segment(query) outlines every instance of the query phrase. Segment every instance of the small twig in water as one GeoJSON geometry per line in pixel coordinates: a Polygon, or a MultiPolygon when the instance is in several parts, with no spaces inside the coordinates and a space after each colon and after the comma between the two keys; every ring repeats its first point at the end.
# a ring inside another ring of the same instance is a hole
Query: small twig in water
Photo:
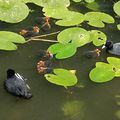
{"type": "Polygon", "coordinates": [[[59,41],[53,40],[43,39],[39,39],[35,38],[37,39],[34,38],[32,39],[30,39],[26,41],[26,43],[32,41],[38,41],[51,42],[57,42],[59,41]]]}
{"type": "Polygon", "coordinates": [[[56,34],[60,32],[61,31],[57,31],[57,32],[50,33],[48,34],[42,35],[31,37],[31,39],[42,37],[44,37],[56,34]]]}

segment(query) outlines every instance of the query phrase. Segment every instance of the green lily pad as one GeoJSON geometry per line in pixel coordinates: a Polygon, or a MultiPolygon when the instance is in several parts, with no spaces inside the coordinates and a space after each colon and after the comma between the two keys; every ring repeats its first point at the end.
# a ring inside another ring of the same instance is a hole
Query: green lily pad
{"type": "Polygon", "coordinates": [[[3,50],[16,50],[17,48],[17,46],[13,43],[25,43],[25,40],[23,36],[22,38],[22,36],[12,32],[2,31],[0,31],[0,49],[3,50]]]}
{"type": "Polygon", "coordinates": [[[89,75],[91,80],[98,83],[102,83],[105,82],[110,81],[114,78],[115,74],[116,73],[112,70],[107,68],[108,67],[101,68],[103,67],[97,67],[93,69],[92,69],[89,75]]]}
{"type": "Polygon", "coordinates": [[[66,7],[60,6],[61,7],[57,7],[53,6],[55,7],[47,6],[45,7],[44,7],[42,11],[45,12],[44,15],[47,16],[54,18],[59,19],[65,18],[69,13],[69,11],[66,7]],[[63,13],[64,10],[64,15],[63,13]]]}
{"type": "Polygon", "coordinates": [[[107,59],[108,63],[115,67],[116,68],[120,68],[120,59],[115,57],[108,57],[107,59]]]}
{"type": "Polygon", "coordinates": [[[90,3],[94,2],[96,0],[85,0],[85,2],[90,3]]]}
{"type": "Polygon", "coordinates": [[[113,8],[116,14],[120,16],[120,1],[119,1],[115,3],[113,8]]]}
{"type": "Polygon", "coordinates": [[[92,69],[89,75],[90,79],[95,82],[100,83],[106,82],[112,80],[113,79],[115,75],[115,71],[114,71],[112,66],[106,63],[101,62],[97,62],[96,64],[96,68],[92,69]]]}
{"type": "Polygon", "coordinates": [[[76,53],[76,49],[77,49],[75,45],[71,43],[66,44],[56,43],[58,44],[54,44],[49,47],[48,50],[49,51],[53,54],[56,54],[56,56],[54,56],[58,59],[62,59],[67,58],[72,56],[76,53]]]}
{"type": "Polygon", "coordinates": [[[72,0],[75,2],[81,2],[83,0],[72,0]]]}
{"type": "Polygon", "coordinates": [[[75,44],[76,44],[77,47],[83,46],[84,45],[92,41],[90,39],[89,40],[90,36],[89,32],[82,28],[74,27],[73,28],[69,28],[64,30],[58,34],[57,38],[59,42],[65,44],[71,42],[75,44]]]}
{"type": "Polygon", "coordinates": [[[109,69],[113,70],[113,66],[107,63],[102,62],[98,62],[97,61],[96,66],[98,69],[99,67],[105,69],[103,68],[108,69],[109,69]]]}
{"type": "Polygon", "coordinates": [[[106,35],[102,32],[97,30],[91,30],[90,33],[90,39],[94,42],[92,43],[96,46],[100,46],[104,44],[107,39],[106,35]]]}
{"type": "Polygon", "coordinates": [[[53,7],[58,6],[63,6],[68,7],[70,5],[70,1],[68,0],[22,0],[23,2],[28,3],[33,3],[40,6],[44,7],[47,6],[51,6],[53,7]]]}
{"type": "Polygon", "coordinates": [[[80,13],[71,11],[68,12],[70,13],[67,13],[66,17],[64,19],[60,20],[55,23],[56,24],[60,26],[72,26],[77,25],[83,22],[84,20],[84,15],[80,13]]]}
{"type": "Polygon", "coordinates": [[[13,1],[11,1],[5,0],[7,1],[3,3],[5,4],[0,5],[0,20],[3,21],[11,23],[16,23],[21,21],[27,17],[29,13],[29,8],[24,3],[16,1],[18,2],[15,2],[15,0],[13,4],[13,1]]]}
{"type": "Polygon", "coordinates": [[[88,21],[88,24],[95,27],[101,27],[101,28],[105,26],[104,23],[104,22],[107,23],[114,23],[114,18],[108,14],[100,12],[89,12],[85,14],[85,21],[88,21]],[[97,16],[97,17],[96,18],[96,16],[97,16]]]}
{"type": "Polygon", "coordinates": [[[120,24],[117,25],[118,30],[120,30],[120,24]]]}
{"type": "Polygon", "coordinates": [[[54,69],[54,74],[46,74],[44,75],[47,80],[52,83],[58,85],[66,87],[70,86],[74,86],[77,82],[77,76],[76,78],[75,74],[72,73],[68,70],[64,69],[54,69]]]}

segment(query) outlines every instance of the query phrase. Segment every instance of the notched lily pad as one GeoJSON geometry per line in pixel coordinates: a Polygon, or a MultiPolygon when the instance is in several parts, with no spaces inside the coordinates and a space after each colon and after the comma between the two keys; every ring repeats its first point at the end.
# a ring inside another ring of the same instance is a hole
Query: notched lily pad
{"type": "Polygon", "coordinates": [[[115,74],[115,71],[114,71],[112,66],[109,64],[102,62],[98,62],[97,61],[96,66],[94,69],[93,68],[89,74],[90,79],[95,82],[100,83],[101,83],[105,82],[110,81],[114,78],[115,74]]]}
{"type": "Polygon", "coordinates": [[[64,19],[57,21],[56,24],[60,26],[72,26],[77,25],[83,22],[84,20],[84,15],[81,13],[70,11],[69,11],[64,19]]]}
{"type": "Polygon", "coordinates": [[[59,42],[65,44],[70,42],[76,44],[77,47],[83,46],[84,45],[92,41],[90,39],[89,40],[90,36],[89,32],[82,28],[74,27],[73,28],[69,28],[64,30],[58,34],[57,38],[59,42]]]}
{"type": "Polygon", "coordinates": [[[75,45],[71,43],[64,44],[58,43],[56,44],[54,44],[49,47],[48,50],[49,51],[53,54],[57,54],[54,56],[58,59],[62,59],[67,58],[73,56],[76,52],[77,49],[75,45]]]}
{"type": "Polygon", "coordinates": [[[105,26],[104,23],[114,23],[114,18],[108,14],[100,12],[89,12],[85,14],[85,21],[88,21],[88,24],[95,27],[101,27],[101,28],[105,26]]]}
{"type": "Polygon", "coordinates": [[[75,74],[71,73],[69,70],[63,69],[54,69],[54,74],[45,74],[45,78],[50,82],[54,84],[66,87],[70,86],[74,86],[77,82],[77,76],[76,78],[75,74]]]}
{"type": "Polygon", "coordinates": [[[96,46],[100,46],[104,44],[107,39],[106,35],[102,32],[97,30],[93,30],[89,31],[90,33],[90,39],[92,40],[94,45],[96,46]]]}
{"type": "Polygon", "coordinates": [[[2,31],[0,31],[0,49],[3,50],[16,50],[17,48],[17,46],[13,43],[25,43],[25,40],[23,36],[22,38],[22,36],[12,32],[2,31]]]}

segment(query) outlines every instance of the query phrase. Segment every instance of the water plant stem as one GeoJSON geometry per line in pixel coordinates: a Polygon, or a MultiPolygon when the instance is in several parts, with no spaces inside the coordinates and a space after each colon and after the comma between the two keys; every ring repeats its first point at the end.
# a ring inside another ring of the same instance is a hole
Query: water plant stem
{"type": "Polygon", "coordinates": [[[28,40],[27,39],[26,43],[32,41],[38,41],[51,42],[55,42],[55,43],[59,41],[53,40],[45,39],[41,39],[37,38],[39,39],[35,38],[32,38],[28,40]]]}
{"type": "Polygon", "coordinates": [[[48,34],[42,35],[31,37],[31,39],[37,38],[44,37],[56,34],[57,34],[61,31],[57,31],[57,32],[50,33],[48,34]]]}

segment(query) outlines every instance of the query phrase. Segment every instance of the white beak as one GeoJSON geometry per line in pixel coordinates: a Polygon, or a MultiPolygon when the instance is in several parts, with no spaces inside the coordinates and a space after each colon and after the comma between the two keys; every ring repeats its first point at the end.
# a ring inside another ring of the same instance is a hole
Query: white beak
{"type": "Polygon", "coordinates": [[[107,46],[103,45],[102,48],[103,49],[107,46]]]}

